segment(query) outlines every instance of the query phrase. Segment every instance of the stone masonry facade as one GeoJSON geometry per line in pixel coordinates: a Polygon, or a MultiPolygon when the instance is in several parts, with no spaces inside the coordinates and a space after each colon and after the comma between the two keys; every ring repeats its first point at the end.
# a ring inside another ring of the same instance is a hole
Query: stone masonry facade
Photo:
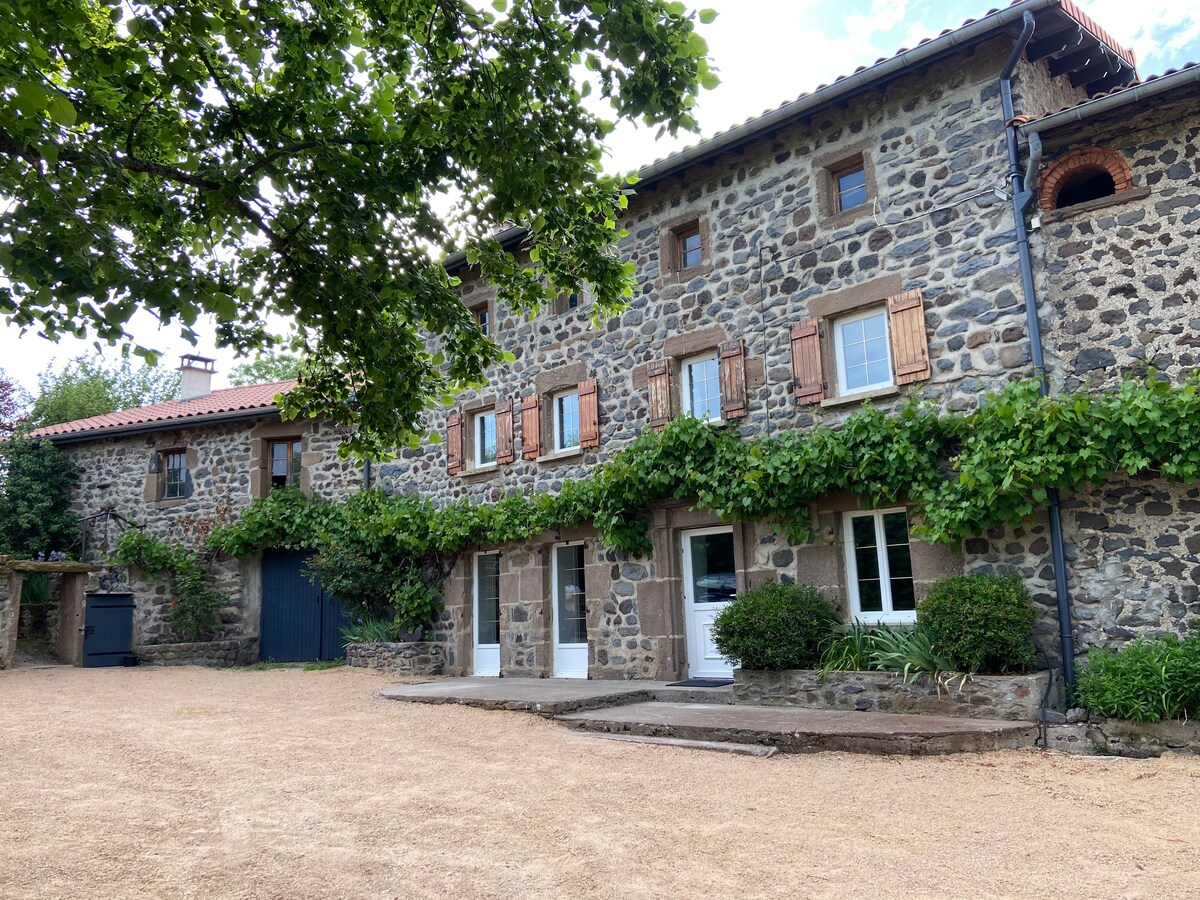
{"type": "MultiPolygon", "coordinates": [[[[811,114],[670,175],[644,180],[629,203],[620,250],[636,267],[637,293],[623,313],[597,323],[586,295],[524,319],[461,268],[464,304],[486,311],[492,336],[516,361],[495,367],[485,388],[460,395],[454,408],[430,414],[429,429],[445,434],[452,415],[460,422],[461,470],[452,472],[446,442],[405,450],[376,469],[376,483],[396,494],[420,494],[441,505],[462,498],[492,503],[510,492],[554,492],[589,473],[648,429],[667,396],[673,415],[681,408],[681,364],[701,353],[737,354],[744,386],[744,411],[728,416],[746,438],[839,424],[865,399],[893,411],[914,395],[947,411],[971,411],[1009,381],[1034,375],[1011,205],[994,191],[1010,187],[998,77],[1014,35],[1002,33],[811,114]],[[867,392],[842,393],[831,322],[891,306],[895,298],[915,298],[928,364],[913,376],[867,392]],[[597,439],[577,449],[553,452],[554,400],[561,392],[595,380],[597,439]],[[489,409],[512,418],[512,462],[474,466],[473,422],[489,409]],[[797,392],[796,330],[809,322],[823,378],[803,401],[797,392]],[[869,202],[840,212],[836,177],[848,166],[860,166],[869,202]],[[535,396],[539,439],[531,442],[521,405],[535,396]],[[679,237],[698,233],[700,259],[684,262],[679,237]]],[[[1053,390],[1099,389],[1152,367],[1176,382],[1194,370],[1200,337],[1196,290],[1200,210],[1199,118],[1194,93],[1047,136],[1044,170],[1066,155],[1124,160],[1115,196],[1062,210],[1042,201],[1032,243],[1045,349],[1053,390]]],[[[722,524],[683,503],[648,509],[653,553],[633,558],[604,547],[591,528],[542,534],[524,542],[463,553],[444,586],[445,610],[433,629],[447,675],[476,671],[475,553],[499,553],[499,673],[540,678],[555,673],[553,548],[566,542],[581,543],[589,677],[670,679],[687,675],[697,650],[684,605],[683,535],[722,524]]],[[[1130,477],[1062,499],[1075,633],[1080,651],[1146,634],[1190,629],[1200,618],[1200,488],[1130,477]]],[[[88,474],[78,505],[83,516],[112,510],[145,524],[159,535],[196,544],[261,491],[259,441],[289,427],[266,420],[66,446],[88,474]],[[196,488],[184,502],[154,501],[149,486],[151,456],[175,444],[187,448],[196,488]]],[[[845,517],[862,510],[859,498],[833,495],[814,505],[815,539],[793,545],[763,522],[732,525],[736,591],[774,580],[814,583],[852,619],[845,517]]],[[[1029,584],[1038,609],[1037,642],[1045,665],[1055,665],[1059,654],[1049,527],[1042,512],[1016,528],[997,529],[953,547],[909,542],[917,599],[940,577],[960,572],[1018,571],[1029,584]]],[[[260,562],[214,560],[218,586],[233,599],[221,615],[223,640],[254,638],[262,589],[260,562]]],[[[304,433],[305,489],[338,498],[362,486],[359,466],[337,459],[335,430],[309,422],[304,433]]],[[[1017,113],[1033,118],[1086,99],[1066,76],[1051,76],[1047,61],[1019,61],[1014,87],[1017,113]]],[[[164,589],[134,575],[140,644],[169,642],[164,589]]],[[[89,559],[101,559],[112,539],[93,528],[89,559]]],[[[1054,191],[1069,178],[1054,174],[1054,191]]]]}

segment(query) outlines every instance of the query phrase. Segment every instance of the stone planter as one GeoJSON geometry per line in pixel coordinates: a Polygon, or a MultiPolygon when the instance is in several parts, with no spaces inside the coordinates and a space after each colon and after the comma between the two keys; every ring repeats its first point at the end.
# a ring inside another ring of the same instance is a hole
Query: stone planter
{"type": "Polygon", "coordinates": [[[421,676],[442,675],[445,665],[445,652],[442,644],[432,641],[413,641],[398,643],[375,643],[347,644],[346,649],[347,664],[351,666],[375,668],[406,676],[421,676]]]}
{"type": "Polygon", "coordinates": [[[138,646],[134,651],[142,664],[170,666],[185,665],[214,666],[232,666],[251,662],[256,653],[255,646],[256,638],[232,639],[198,642],[157,644],[138,646]]]}
{"type": "Polygon", "coordinates": [[[813,670],[762,671],[735,669],[734,701],[740,703],[837,710],[939,715],[1037,722],[1039,710],[1050,676],[1048,672],[1016,676],[971,676],[964,684],[959,677],[939,684],[927,675],[908,685],[900,675],[881,672],[832,672],[825,676],[813,670]]]}

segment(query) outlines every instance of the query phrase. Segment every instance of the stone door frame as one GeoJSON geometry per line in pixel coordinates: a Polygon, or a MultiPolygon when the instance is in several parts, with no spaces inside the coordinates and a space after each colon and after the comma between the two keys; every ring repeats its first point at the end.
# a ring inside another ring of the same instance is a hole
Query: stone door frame
{"type": "Polygon", "coordinates": [[[89,564],[74,562],[46,562],[0,558],[0,573],[8,572],[7,595],[0,598],[0,669],[12,668],[15,653],[21,602],[21,593],[25,576],[34,573],[58,574],[62,577],[58,613],[58,638],[57,657],[60,663],[76,666],[83,666],[83,631],[86,600],[85,590],[88,576],[98,568],[89,564]]]}

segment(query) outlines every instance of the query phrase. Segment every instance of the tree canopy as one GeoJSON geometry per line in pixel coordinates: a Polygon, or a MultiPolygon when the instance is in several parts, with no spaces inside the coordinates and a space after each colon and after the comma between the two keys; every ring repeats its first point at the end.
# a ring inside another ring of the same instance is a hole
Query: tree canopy
{"type": "Polygon", "coordinates": [[[58,551],[76,556],[80,541],[79,518],[71,508],[71,499],[79,477],[76,467],[47,440],[10,439],[0,442],[0,544],[0,553],[29,558],[58,551]]]}
{"type": "Polygon", "coordinates": [[[164,401],[176,397],[180,378],[177,372],[146,365],[134,366],[129,358],[122,359],[120,363],[106,364],[100,357],[80,356],[59,370],[48,369],[38,376],[39,392],[30,409],[29,424],[36,428],[164,401]]]}
{"type": "Polygon", "coordinates": [[[585,108],[584,97],[594,89],[617,117],[694,130],[691,110],[699,87],[715,85],[695,23],[713,18],[668,0],[497,0],[484,10],[468,0],[199,0],[11,0],[0,20],[0,192],[12,201],[0,224],[0,312],[51,337],[66,334],[132,342],[126,323],[140,306],[195,340],[194,326],[208,312],[219,321],[218,342],[244,353],[271,346],[268,313],[293,322],[307,361],[300,386],[285,399],[285,412],[323,415],[355,430],[348,449],[380,456],[405,439],[415,443],[426,409],[482,375],[504,355],[478,328],[439,259],[459,247],[508,304],[528,314],[557,294],[588,284],[602,312],[615,310],[632,293],[633,271],[614,251],[629,183],[602,172],[602,141],[613,125],[585,108]],[[503,248],[493,235],[511,223],[529,230],[520,247],[503,248]]]}
{"type": "Polygon", "coordinates": [[[298,378],[301,361],[298,357],[284,352],[269,351],[260,354],[254,359],[234,365],[230,371],[229,378],[231,384],[235,386],[251,385],[298,378]]]}

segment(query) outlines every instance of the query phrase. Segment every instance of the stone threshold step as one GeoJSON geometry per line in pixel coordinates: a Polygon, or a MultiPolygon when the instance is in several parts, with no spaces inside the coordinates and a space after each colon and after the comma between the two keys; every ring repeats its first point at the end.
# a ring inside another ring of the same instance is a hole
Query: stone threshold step
{"type": "Polygon", "coordinates": [[[1034,723],[935,716],[819,710],[722,704],[654,702],[636,702],[612,708],[568,713],[557,716],[556,720],[578,729],[606,733],[771,746],[785,752],[839,751],[899,755],[926,755],[959,752],[977,752],[1033,746],[1039,727],[1034,723]]]}

